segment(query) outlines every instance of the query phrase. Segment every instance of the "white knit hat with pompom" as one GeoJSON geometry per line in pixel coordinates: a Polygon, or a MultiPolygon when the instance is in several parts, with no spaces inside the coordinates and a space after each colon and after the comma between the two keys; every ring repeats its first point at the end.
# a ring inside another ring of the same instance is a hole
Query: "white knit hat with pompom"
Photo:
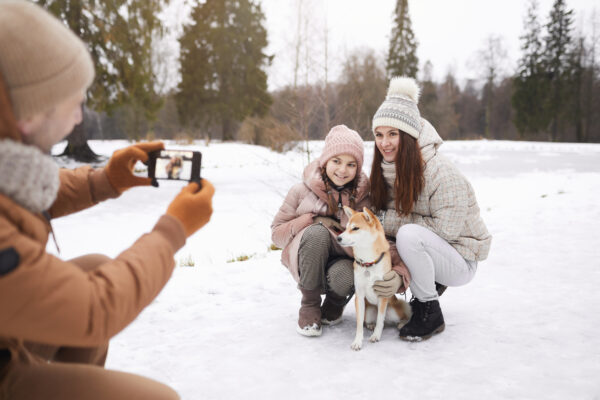
{"type": "Polygon", "coordinates": [[[408,134],[418,140],[422,127],[420,115],[417,105],[419,97],[419,88],[416,82],[413,78],[405,77],[396,77],[391,79],[386,98],[373,117],[373,123],[372,128],[374,132],[377,127],[386,126],[396,128],[408,134]]]}

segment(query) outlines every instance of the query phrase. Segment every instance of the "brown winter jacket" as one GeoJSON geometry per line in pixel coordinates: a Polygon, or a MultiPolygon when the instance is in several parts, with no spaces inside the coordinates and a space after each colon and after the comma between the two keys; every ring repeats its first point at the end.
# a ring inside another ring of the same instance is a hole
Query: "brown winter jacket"
{"type": "MultiPolygon", "coordinates": [[[[143,235],[129,248],[112,260],[89,272],[84,272],[74,264],[60,259],[46,252],[46,246],[51,228],[49,221],[42,213],[32,212],[4,193],[0,193],[0,349],[9,349],[14,357],[26,360],[30,356],[23,346],[24,340],[56,345],[83,346],[95,346],[106,342],[126,326],[156,297],[171,275],[174,265],[174,253],[184,245],[186,236],[182,224],[171,216],[162,216],[151,232],[143,235]],[[15,264],[15,251],[18,256],[15,264]]],[[[92,206],[101,201],[119,196],[110,184],[103,170],[83,167],[73,170],[60,169],[58,194],[48,213],[51,218],[63,216],[92,206]]]]}

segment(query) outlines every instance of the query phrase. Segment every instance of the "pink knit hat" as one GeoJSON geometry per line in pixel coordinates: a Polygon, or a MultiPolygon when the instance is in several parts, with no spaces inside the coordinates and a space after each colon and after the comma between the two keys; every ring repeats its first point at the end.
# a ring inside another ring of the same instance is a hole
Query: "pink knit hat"
{"type": "Polygon", "coordinates": [[[358,171],[360,172],[362,168],[364,153],[364,144],[362,139],[358,133],[344,125],[337,125],[330,130],[325,139],[325,145],[322,153],[319,159],[319,166],[322,167],[333,157],[338,155],[347,154],[353,156],[357,162],[358,171]]]}

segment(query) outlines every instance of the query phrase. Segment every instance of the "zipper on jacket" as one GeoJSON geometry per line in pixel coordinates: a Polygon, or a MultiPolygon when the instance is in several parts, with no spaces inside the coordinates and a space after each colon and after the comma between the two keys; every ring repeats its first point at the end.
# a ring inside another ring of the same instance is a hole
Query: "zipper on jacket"
{"type": "Polygon", "coordinates": [[[53,241],[57,250],[58,254],[60,254],[60,248],[57,241],[51,222],[51,217],[48,211],[43,211],[42,214],[48,224],[48,225],[50,229],[50,233],[53,239],[53,241]]]}

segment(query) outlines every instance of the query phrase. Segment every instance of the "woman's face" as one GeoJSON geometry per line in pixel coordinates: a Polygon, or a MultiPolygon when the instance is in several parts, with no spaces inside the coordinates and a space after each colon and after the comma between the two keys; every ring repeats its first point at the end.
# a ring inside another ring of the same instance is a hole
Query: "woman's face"
{"type": "Polygon", "coordinates": [[[328,160],[326,167],[326,173],[330,180],[337,186],[342,186],[353,180],[355,178],[357,171],[357,163],[354,157],[347,154],[343,154],[335,156],[328,160]]]}
{"type": "Polygon", "coordinates": [[[400,133],[398,129],[391,127],[384,126],[382,127],[377,127],[374,134],[375,136],[375,143],[383,158],[387,162],[394,162],[399,149],[400,137],[400,133]]]}

